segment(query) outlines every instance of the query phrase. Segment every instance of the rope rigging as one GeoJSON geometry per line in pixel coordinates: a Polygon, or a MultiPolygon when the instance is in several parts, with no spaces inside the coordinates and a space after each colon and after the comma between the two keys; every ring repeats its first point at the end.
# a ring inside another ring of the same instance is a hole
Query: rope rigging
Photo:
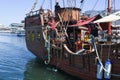
{"type": "Polygon", "coordinates": [[[92,9],[93,10],[94,10],[99,0],[97,0],[94,5],[92,9]]]}
{"type": "MultiPolygon", "coordinates": [[[[91,8],[92,12],[95,8],[99,0],[96,0],[96,1],[92,9],[91,8]]],[[[92,13],[91,11],[90,16],[92,13]]]]}
{"type": "Polygon", "coordinates": [[[33,12],[33,11],[35,8],[38,2],[38,0],[35,0],[35,1],[30,11],[30,13],[33,12]]]}
{"type": "Polygon", "coordinates": [[[45,0],[43,0],[41,7],[42,8],[44,4],[45,0]]]}
{"type": "Polygon", "coordinates": [[[85,2],[86,1],[82,0],[80,2],[80,9],[82,10],[85,2]]]}
{"type": "Polygon", "coordinates": [[[104,16],[108,15],[107,14],[107,0],[105,2],[105,9],[104,16]]]}
{"type": "Polygon", "coordinates": [[[67,0],[68,6],[69,7],[75,7],[76,5],[76,0],[67,0]]]}
{"type": "Polygon", "coordinates": [[[92,43],[95,50],[98,61],[102,67],[103,70],[109,73],[105,68],[103,65],[103,64],[98,53],[97,47],[95,41],[94,36],[91,36],[92,40],[92,43]]]}

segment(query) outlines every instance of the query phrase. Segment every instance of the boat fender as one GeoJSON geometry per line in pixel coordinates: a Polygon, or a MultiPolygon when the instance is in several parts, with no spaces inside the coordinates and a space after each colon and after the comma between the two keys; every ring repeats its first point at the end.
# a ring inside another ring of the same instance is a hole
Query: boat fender
{"type": "Polygon", "coordinates": [[[112,65],[110,60],[108,59],[107,61],[106,59],[105,66],[106,71],[104,73],[104,79],[106,80],[110,80],[111,76],[111,69],[112,65]]]}
{"type": "Polygon", "coordinates": [[[97,64],[97,80],[102,80],[103,76],[103,69],[100,63],[98,61],[97,64]]]}

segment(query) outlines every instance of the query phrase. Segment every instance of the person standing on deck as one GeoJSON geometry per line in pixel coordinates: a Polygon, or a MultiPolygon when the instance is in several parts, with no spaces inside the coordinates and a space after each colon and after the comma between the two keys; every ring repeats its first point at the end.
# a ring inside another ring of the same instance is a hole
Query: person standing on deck
{"type": "Polygon", "coordinates": [[[57,3],[56,1],[55,10],[56,11],[58,11],[60,8],[58,1],[57,3]]]}
{"type": "Polygon", "coordinates": [[[98,38],[98,34],[99,30],[102,31],[102,29],[99,23],[97,24],[90,24],[90,29],[91,27],[90,31],[90,35],[91,34],[97,39],[98,38]]]}
{"type": "Polygon", "coordinates": [[[60,3],[56,2],[55,7],[55,18],[58,22],[59,20],[59,16],[58,15],[60,8],[59,4],[60,3]]]}
{"type": "Polygon", "coordinates": [[[93,40],[91,40],[93,48],[92,51],[94,51],[95,50],[94,45],[95,42],[98,42],[98,36],[99,36],[98,32],[99,30],[102,31],[102,29],[99,23],[97,24],[91,24],[90,27],[91,27],[90,34],[92,34],[88,36],[93,40]],[[93,39],[94,38],[96,39],[93,39]]]}

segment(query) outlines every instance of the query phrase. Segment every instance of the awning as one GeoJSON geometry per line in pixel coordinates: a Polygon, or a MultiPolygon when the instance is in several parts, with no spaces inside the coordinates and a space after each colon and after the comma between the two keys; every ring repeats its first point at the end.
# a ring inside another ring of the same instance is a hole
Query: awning
{"type": "Polygon", "coordinates": [[[97,16],[93,16],[95,17],[89,18],[86,20],[81,20],[77,22],[78,23],[70,26],[81,26],[89,23],[93,21],[96,17],[97,16]]]}
{"type": "Polygon", "coordinates": [[[117,12],[116,12],[112,14],[111,14],[108,16],[106,16],[93,22],[94,23],[98,23],[111,22],[115,21],[120,20],[120,11],[119,11],[117,12]]]}

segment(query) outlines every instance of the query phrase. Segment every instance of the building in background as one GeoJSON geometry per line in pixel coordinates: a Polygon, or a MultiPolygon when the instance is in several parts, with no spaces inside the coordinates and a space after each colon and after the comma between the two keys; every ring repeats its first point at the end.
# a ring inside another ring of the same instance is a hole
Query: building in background
{"type": "Polygon", "coordinates": [[[0,24],[0,33],[10,33],[11,31],[9,27],[6,27],[2,24],[0,24]]]}

